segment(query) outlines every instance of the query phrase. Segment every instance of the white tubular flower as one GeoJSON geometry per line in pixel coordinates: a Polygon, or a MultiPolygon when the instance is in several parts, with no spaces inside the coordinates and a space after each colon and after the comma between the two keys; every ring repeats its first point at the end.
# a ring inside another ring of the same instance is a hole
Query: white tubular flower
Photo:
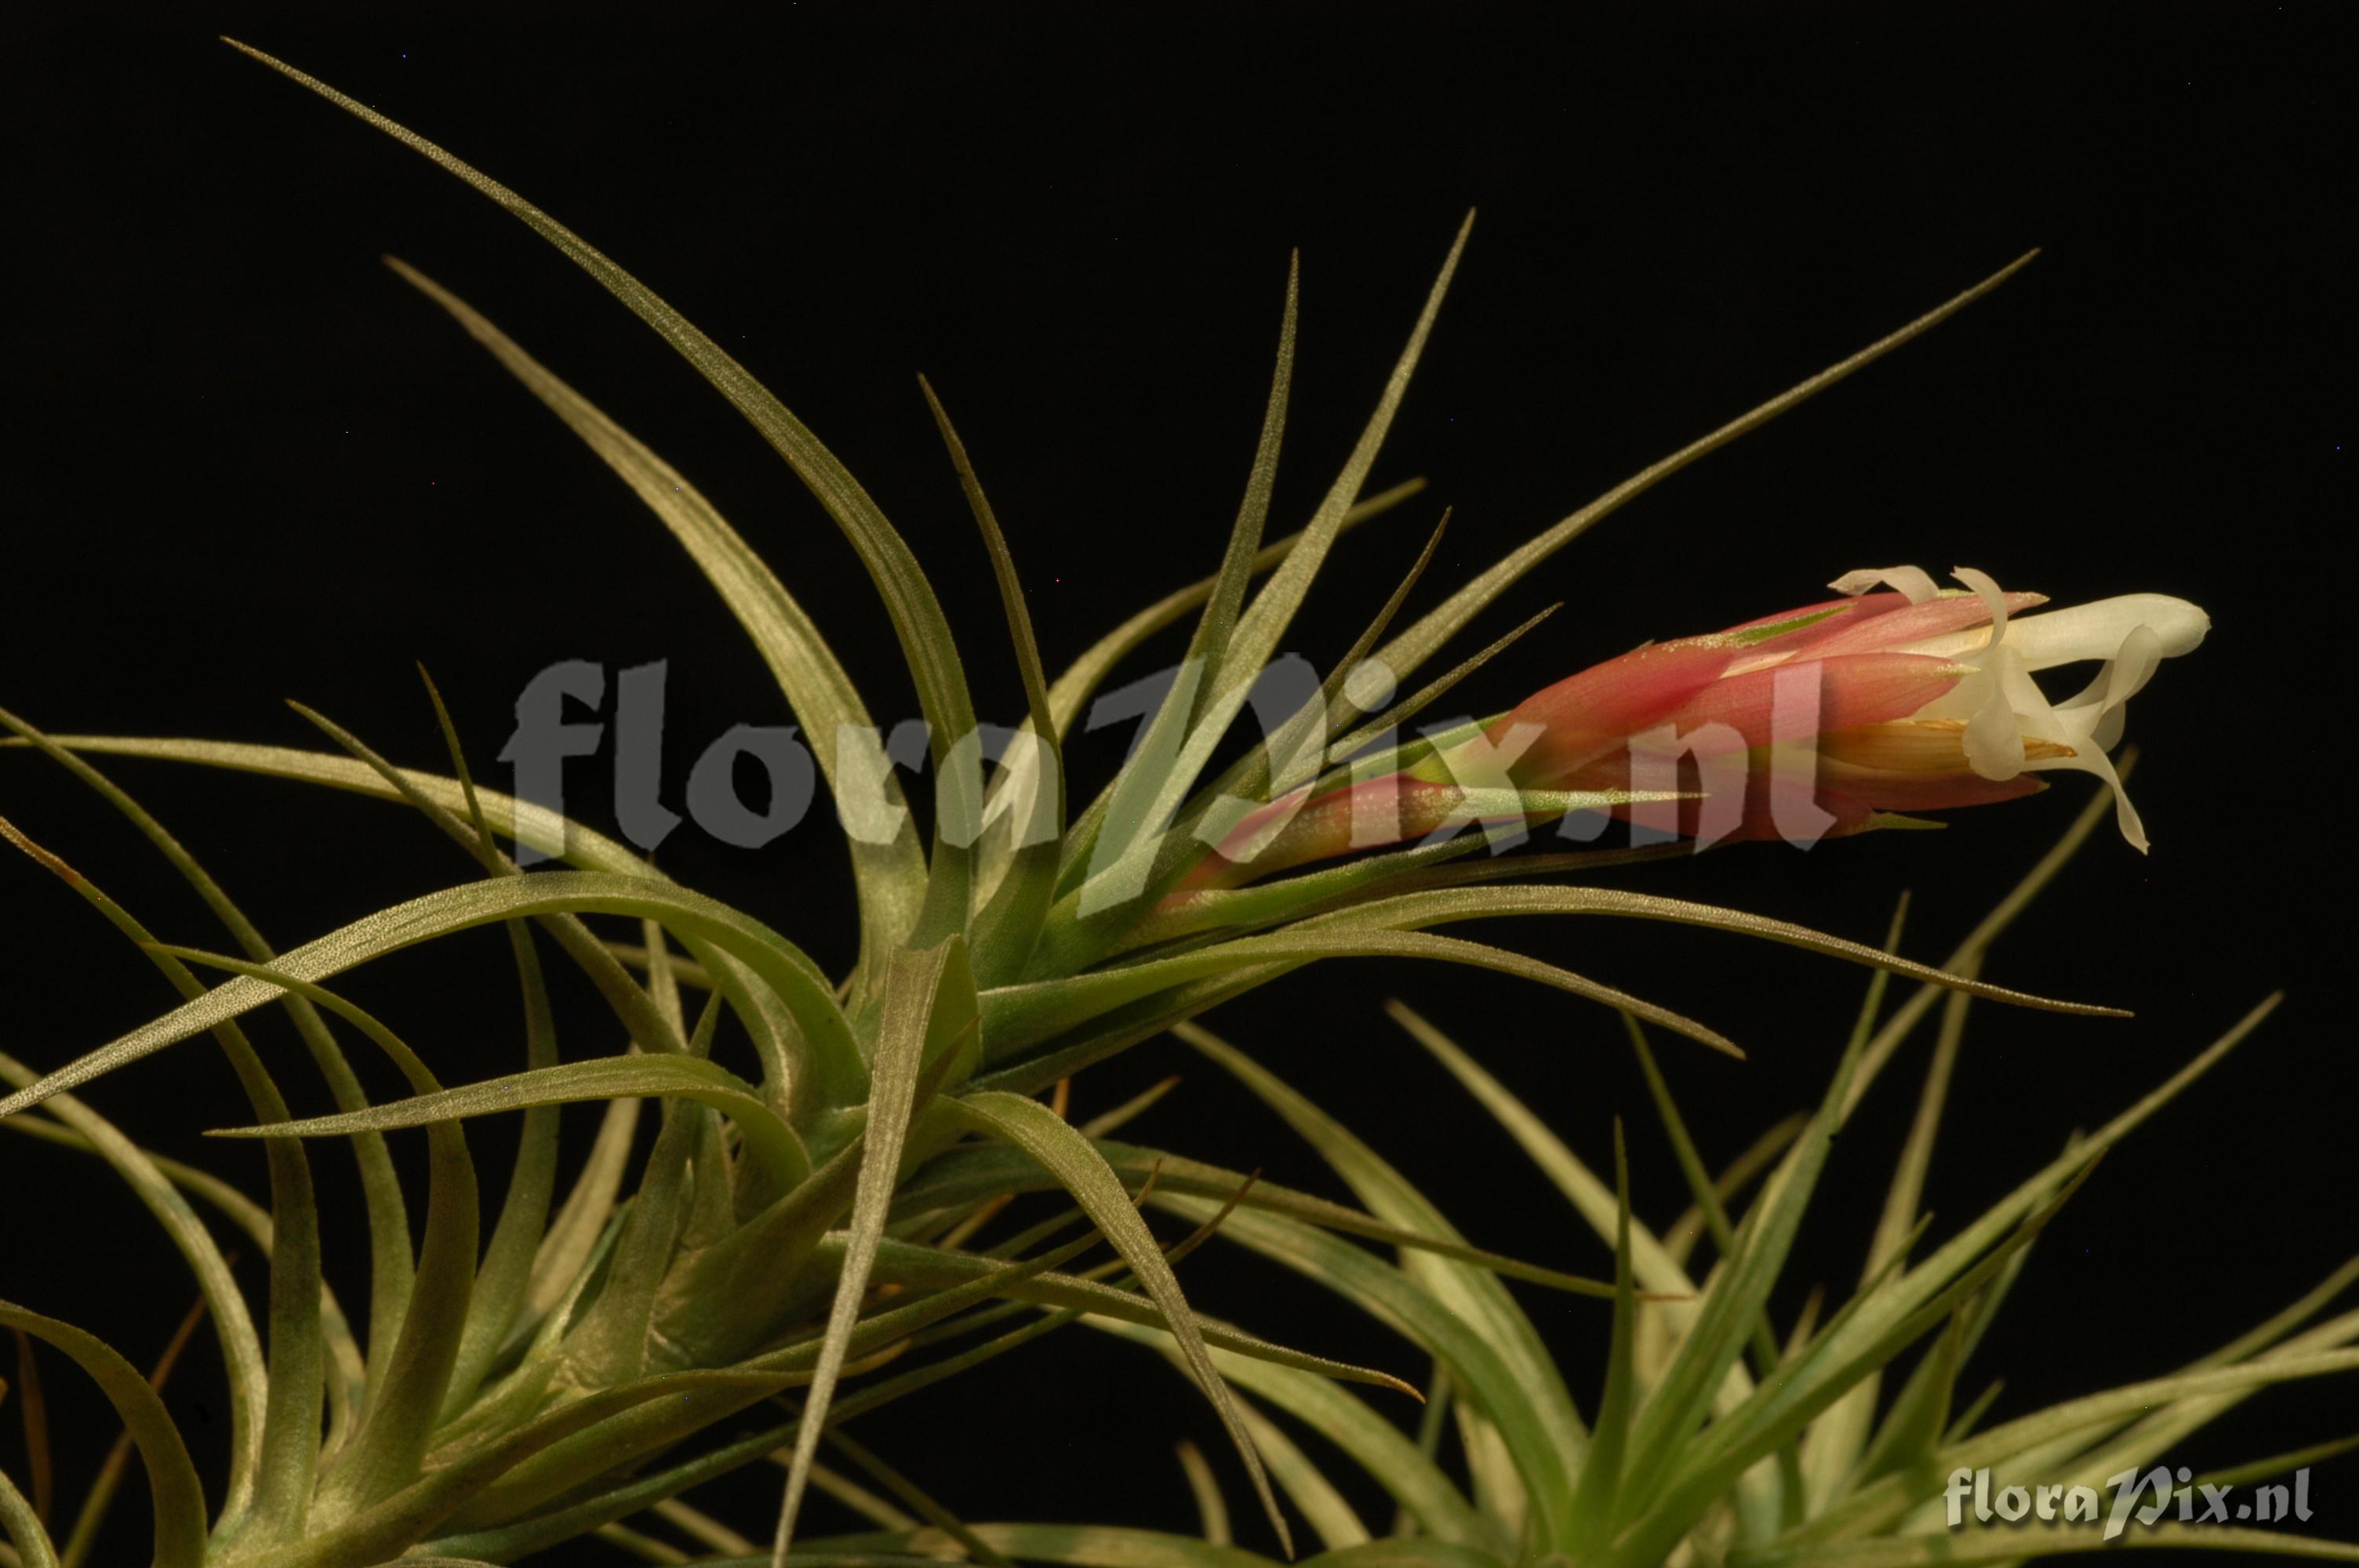
{"type": "MultiPolygon", "coordinates": [[[[2063,769],[2092,773],[2106,783],[2116,799],[2117,822],[2125,839],[2143,852],[2149,847],[2143,827],[2107,754],[2122,739],[2127,701],[2149,681],[2164,658],[2184,654],[2201,644],[2211,622],[2198,605],[2157,593],[2126,595],[2072,607],[2010,617],[2006,598],[1990,575],[1962,567],[1951,575],[1979,596],[1990,613],[1988,623],[1927,638],[1895,650],[1954,660],[1972,671],[1912,719],[1964,725],[1960,737],[1967,763],[1983,779],[2006,782],[2024,773],[2063,769]],[[2033,672],[2093,660],[2104,665],[2083,690],[2060,703],[2051,702],[2032,677],[2033,672]]],[[[1908,592],[1902,571],[1930,586],[1924,574],[1900,568],[1891,572],[1854,573],[1833,585],[1854,593],[1880,579],[1908,592]]]]}

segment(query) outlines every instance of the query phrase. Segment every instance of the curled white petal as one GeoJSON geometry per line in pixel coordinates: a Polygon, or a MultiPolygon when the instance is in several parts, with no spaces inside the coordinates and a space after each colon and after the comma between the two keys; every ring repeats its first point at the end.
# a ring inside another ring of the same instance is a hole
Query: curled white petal
{"type": "Polygon", "coordinates": [[[1994,651],[1994,663],[1960,682],[1960,695],[1972,708],[1961,739],[1966,760],[1975,773],[1984,778],[2002,782],[2017,776],[2026,767],[2021,716],[2006,678],[2014,663],[2010,651],[2003,646],[1994,651]]]}
{"type": "Polygon", "coordinates": [[[2104,781],[2114,797],[2117,825],[2125,841],[2143,854],[2151,848],[2136,810],[2128,798],[2112,762],[2104,751],[2093,743],[2070,756],[2035,760],[2026,764],[2029,771],[2070,770],[2088,773],[2104,781]]]}
{"type": "Polygon", "coordinates": [[[2114,795],[2117,824],[2125,840],[2143,853],[2149,848],[2145,830],[2107,754],[2121,738],[2128,700],[2146,685],[2165,655],[2166,642],[2153,628],[2138,624],[2123,637],[2104,667],[2086,688],[2061,705],[2049,703],[2011,637],[1988,650],[1944,695],[1912,717],[1963,720],[1961,743],[1967,762],[1977,775],[2000,783],[2027,772],[2079,771],[2100,778],[2114,795]]]}
{"type": "Polygon", "coordinates": [[[1913,604],[1923,603],[1938,597],[1939,589],[1932,577],[1921,568],[1910,565],[1880,568],[1862,568],[1850,571],[1828,585],[1833,591],[1853,596],[1862,595],[1879,586],[1887,586],[1900,592],[1913,604]]]}
{"type": "Polygon", "coordinates": [[[2111,751],[2122,739],[2127,703],[2152,677],[2164,657],[2160,635],[2148,626],[2136,627],[2087,687],[2055,708],[2060,719],[2071,724],[2099,750],[2111,751]]]}
{"type": "Polygon", "coordinates": [[[1989,629],[1984,634],[1991,643],[2004,642],[2009,619],[2005,592],[1990,575],[1976,568],[1959,567],[1952,569],[1952,577],[1971,589],[1979,597],[1990,618],[1989,629]]]}

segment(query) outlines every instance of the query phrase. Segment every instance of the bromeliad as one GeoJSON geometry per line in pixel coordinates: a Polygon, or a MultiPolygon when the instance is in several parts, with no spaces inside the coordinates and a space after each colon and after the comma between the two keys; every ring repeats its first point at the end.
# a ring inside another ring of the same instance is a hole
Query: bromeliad
{"type": "MultiPolygon", "coordinates": [[[[1239,881],[1364,841],[1332,803],[1380,793],[1415,809],[1520,823],[1535,809],[1789,827],[1750,790],[1693,796],[1676,759],[1654,770],[1647,737],[1813,763],[1797,805],[1847,830],[1883,810],[2018,793],[2027,769],[2100,768],[2118,706],[2164,654],[2185,651],[2202,627],[2178,601],[2006,620],[2030,599],[1938,598],[1919,574],[1878,573],[1897,589],[1638,652],[1536,697],[1492,725],[1368,753],[1521,633],[1408,693],[1398,684],[1514,583],[1644,489],[1911,340],[2010,276],[2023,261],[1717,429],[1527,540],[1404,628],[1393,618],[1436,555],[1430,545],[1329,676],[1258,750],[1207,774],[1279,654],[1313,578],[1357,523],[1414,494],[1415,482],[1368,493],[1373,469],[1466,240],[1462,227],[1363,434],[1301,531],[1266,538],[1289,392],[1299,276],[1289,274],[1263,433],[1216,574],[1124,620],[1053,681],[1044,666],[1007,534],[941,404],[926,389],[1000,592],[1030,746],[1010,749],[984,793],[979,725],[961,650],[928,563],[819,438],[732,355],[603,253],[515,192],[359,101],[247,50],[450,171],[547,238],[678,350],[784,459],[858,556],[879,589],[933,752],[929,831],[916,823],[882,751],[860,752],[880,729],[816,622],[711,503],[677,471],[456,296],[402,263],[395,269],[486,350],[629,485],[691,556],[756,646],[847,827],[854,907],[794,901],[777,915],[827,930],[857,929],[860,957],[841,975],[767,921],[672,881],[637,851],[533,798],[480,788],[440,694],[429,691],[449,771],[406,767],[305,708],[328,749],[138,737],[51,736],[0,709],[0,744],[41,754],[96,792],[164,857],[221,920],[235,953],[165,941],[60,856],[1,819],[0,837],[49,871],[153,963],[180,999],[177,1007],[53,1066],[0,1056],[0,1127],[104,1160],[149,1206],[190,1264],[228,1373],[225,1482],[212,1497],[151,1383],[73,1326],[0,1300],[0,1325],[49,1343],[92,1376],[150,1465],[157,1568],[301,1568],[432,1559],[514,1562],[649,1513],[708,1543],[729,1533],[678,1494],[775,1454],[786,1468],[768,1561],[789,1558],[835,1429],[1084,1316],[1114,1316],[1169,1341],[1210,1401],[1282,1546],[1292,1450],[1272,1444],[1268,1465],[1223,1368],[1236,1361],[1414,1391],[1392,1374],[1280,1346],[1195,1313],[1173,1264],[1219,1226],[1275,1217],[1600,1299],[1629,1292],[1479,1249],[1390,1199],[1359,1209],[1114,1140],[1152,1094],[1077,1126],[1052,1085],[1304,965],[1338,959],[1443,962],[1516,976],[1741,1055],[1701,1022],[1559,966],[1434,928],[1512,914],[1608,915],[1739,932],[1986,998],[2069,1012],[2114,1010],[2049,1000],[1757,914],[1621,890],[1499,882],[1438,862],[1468,846],[1419,848],[1261,888],[1185,894],[1211,844],[1238,849],[1239,881]],[[167,758],[332,785],[413,807],[465,854],[458,879],[279,953],[180,843],[89,758],[167,758]],[[447,1087],[386,1022],[337,990],[348,972],[398,952],[491,925],[508,935],[521,991],[523,1069],[447,1087]],[[212,1034],[229,1057],[263,1142],[269,1211],[212,1177],[153,1159],[91,1107],[91,1090],[143,1057],[212,1034]],[[1067,798],[1062,742],[1111,675],[1157,631],[1196,613],[1180,678],[1165,686],[1123,766],[1093,799],[1067,798]],[[323,1218],[303,1140],[352,1139],[364,1183],[368,1307],[324,1265],[338,1237],[323,1218]],[[245,1032],[249,1015],[283,1007],[324,1078],[335,1113],[303,1116],[245,1032]],[[564,1060],[545,975],[555,954],[580,970],[613,1018],[596,1024],[608,1049],[564,1060]],[[463,1123],[477,1117],[523,1120],[507,1195],[487,1232],[463,1123]],[[269,1258],[267,1318],[258,1323],[216,1239],[175,1182],[214,1202],[269,1258]],[[571,1196],[559,1200],[560,1106],[604,1101],[609,1108],[571,1196]],[[2049,708],[2026,672],[2082,656],[2114,656],[2095,695],[2049,708]],[[415,1231],[384,1134],[424,1128],[427,1206],[415,1231]],[[1138,1209],[1177,1196],[1215,1206],[1199,1236],[1166,1244],[1138,1209]],[[390,1059],[410,1092],[373,1105],[344,1054],[356,1042],[390,1059]],[[1003,1205],[1055,1189],[1071,1201],[1024,1230],[996,1230],[1003,1205]],[[1275,841],[1260,859],[1232,841],[1233,814],[1275,841]],[[661,1104],[661,1127],[642,1154],[639,1108],[661,1104]],[[1102,1238],[1115,1255],[1068,1271],[1102,1238]]],[[[57,1548],[34,1505],[0,1475],[1,1560],[80,1568],[90,1534],[57,1548]]],[[[1386,1285],[1375,1306],[1424,1313],[1386,1285]]]]}
{"type": "Polygon", "coordinates": [[[2137,593],[2036,614],[2044,595],[2004,592],[1986,572],[1959,568],[1960,589],[1940,591],[1923,569],[1903,567],[1850,572],[1829,585],[1845,597],[1780,612],[1712,633],[1647,645],[1546,687],[1469,738],[1440,747],[1409,768],[1321,793],[1280,799],[1238,826],[1191,879],[1195,887],[1231,884],[1364,848],[1547,814],[1551,799],[1603,797],[1610,804],[1567,820],[1569,837],[1603,829],[1605,816],[1629,819],[1640,838],[1745,839],[1780,837],[1802,844],[1896,822],[1896,815],[2015,799],[2045,787],[2033,774],[2062,768],[2096,774],[2114,793],[2121,834],[2142,851],[2148,841],[2107,754],[2121,740],[2125,707],[2162,662],[2197,648],[2210,625],[2202,610],[2182,599],[2137,593]],[[2095,680],[2064,702],[2050,702],[2034,672],[2103,660],[2095,680]]]}

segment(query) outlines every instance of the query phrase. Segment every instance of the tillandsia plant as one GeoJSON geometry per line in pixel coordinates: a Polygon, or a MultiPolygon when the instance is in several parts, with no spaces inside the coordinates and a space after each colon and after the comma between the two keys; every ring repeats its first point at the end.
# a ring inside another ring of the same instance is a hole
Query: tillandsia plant
{"type": "MultiPolygon", "coordinates": [[[[1876,974],[1819,1105],[1776,1124],[1717,1173],[1707,1167],[1639,1022],[1625,1014],[1629,1039],[1688,1187],[1684,1208],[1661,1227],[1637,1219],[1619,1121],[1610,1170],[1603,1175],[1443,1030],[1397,1001],[1391,1017],[1468,1089],[1613,1253],[1616,1280],[1608,1362],[1596,1407],[1584,1419],[1538,1329],[1495,1275],[1433,1252],[1402,1251],[1396,1265],[1281,1212],[1227,1215],[1220,1237],[1337,1292],[1431,1360],[1428,1400],[1414,1433],[1333,1382],[1216,1351],[1278,1485],[1332,1561],[1466,1568],[1505,1563],[1680,1564],[1760,1568],[1992,1563],[2144,1543],[2351,1561],[2359,1547],[2235,1523],[2287,1518],[2308,1465],[2359,1445],[2349,1437],[2196,1476],[2165,1463],[2190,1435],[2269,1386],[2359,1370],[2359,1307],[2323,1315],[2359,1279],[2357,1257],[2243,1335],[2171,1372],[1991,1422],[2000,1384],[1967,1382],[1966,1367],[2043,1231],[2106,1154],[2243,1043],[2277,1005],[2270,997],[2170,1076],[1933,1246],[1923,1195],[1973,999],[1927,984],[1889,1011],[1876,974]],[[1916,1108],[1849,1298],[1813,1290],[1791,1322],[1773,1322],[1769,1303],[1844,1128],[1874,1083],[1939,1012],[1916,1108]],[[1391,1503],[1391,1518],[1365,1518],[1293,1432],[1305,1430],[1391,1503]]],[[[832,1543],[848,1551],[934,1550],[968,1539],[1007,1556],[1065,1563],[1244,1568],[1271,1561],[1235,1545],[1220,1487],[1195,1454],[1183,1454],[1204,1523],[1201,1541],[1106,1525],[983,1523],[880,1531],[832,1543]]],[[[1457,1235],[1417,1185],[1270,1068],[1197,1024],[1175,1031],[1279,1114],[1375,1216],[1429,1235],[1457,1235]]],[[[2103,818],[2099,799],[1947,959],[1968,974],[2103,818]]],[[[983,1150],[940,1164],[941,1196],[1006,1162],[983,1150]]],[[[1158,1188],[1148,1203],[1198,1224],[1223,1217],[1209,1198],[1158,1188]]],[[[1092,1325],[1170,1354],[1168,1340],[1129,1323],[1092,1325]]]]}
{"type": "MultiPolygon", "coordinates": [[[[919,558],[831,452],[734,358],[597,250],[514,192],[332,88],[247,51],[455,173],[551,242],[668,341],[771,443],[840,527],[875,581],[917,689],[930,744],[932,823],[921,835],[863,699],[803,608],[690,482],[440,284],[394,264],[626,481],[692,557],[759,650],[823,775],[850,840],[861,953],[839,977],[758,917],[695,892],[544,803],[481,787],[431,683],[448,771],[398,765],[321,713],[326,749],[48,733],[3,713],[15,744],[71,770],[145,834],[218,916],[234,952],[168,941],[16,824],[0,829],[139,947],[185,999],[174,1011],[61,1066],[1,1059],[0,1128],[103,1159],[153,1213],[192,1271],[229,1379],[227,1488],[210,1498],[148,1377],[100,1340],[27,1306],[0,1303],[0,1322],[76,1362],[115,1406],[147,1470],[160,1567],[518,1562],[593,1531],[653,1561],[690,1560],[647,1521],[731,1560],[836,1560],[872,1546],[796,1542],[808,1490],[869,1497],[820,1457],[826,1444],[979,1562],[1002,1555],[841,1429],[1076,1320],[1125,1324],[1168,1345],[1218,1413],[1281,1546],[1292,1550],[1273,1474],[1301,1499],[1304,1472],[1229,1383],[1332,1400],[1338,1382],[1415,1391],[1394,1374],[1277,1345],[1190,1309],[1173,1263],[1217,1233],[1299,1238],[1355,1300],[1438,1325],[1506,1277],[1591,1297],[1617,1322],[1618,1384],[1592,1432],[1555,1402],[1521,1425],[1516,1381],[1456,1371],[1450,1397],[1478,1474],[1466,1545],[1649,1561],[1726,1532],[1705,1519],[1752,1461],[1783,1451],[1835,1371],[1975,1295],[2013,1244],[1998,1239],[2080,1168],[2061,1165],[1957,1254],[1878,1277],[1856,1311],[1783,1357],[1761,1347],[1761,1297],[1845,1099],[1840,1087],[1699,1294],[1668,1244],[1623,1244],[1621,1280],[1585,1280],[1473,1247],[1354,1153],[1359,1208],[1113,1138],[1139,1103],[1074,1126],[1059,1087],[1087,1067],[1307,964],[1345,957],[1439,961],[1504,972],[1734,1054],[1710,1023],[1544,962],[1432,928],[1507,914],[1607,915],[1743,933],[1998,1002],[2098,1014],[1982,980],[1973,952],[1942,968],[1756,914],[1626,891],[1541,882],[1767,830],[1864,831],[1909,812],[2009,797],[2049,765],[2110,773],[2122,703],[2204,629],[2193,605],[2148,596],[2040,616],[1971,571],[1953,595],[1906,568],[1842,579],[1845,598],[1618,658],[1493,718],[1402,740],[1403,729],[1521,633],[1408,686],[1500,593],[1630,497],[1926,330],[2015,273],[2014,266],[1606,492],[1396,630],[1417,571],[1255,751],[1223,762],[1310,584],[1346,529],[1414,492],[1363,492],[1466,239],[1462,230],[1357,447],[1301,531],[1264,536],[1292,371],[1296,287],[1289,277],[1262,438],[1217,572],[1125,621],[1052,682],[1042,665],[1007,541],[943,406],[926,391],[995,570],[1029,714],[989,769],[960,655],[919,558]],[[107,754],[168,759],[304,781],[407,804],[471,857],[479,873],[280,953],[170,832],[91,760],[107,754]],[[447,1087],[431,1059],[331,983],[377,957],[494,925],[508,933],[521,998],[524,1070],[447,1087]],[[264,1147],[270,1203],[136,1145],[83,1097],[105,1076],[206,1033],[230,1059],[264,1147]],[[1069,797],[1060,742],[1122,659],[1192,614],[1187,651],[1124,766],[1093,798],[1069,797]],[[365,1310],[329,1288],[307,1140],[344,1141],[365,1194],[369,1271],[365,1310]],[[628,1048],[561,1061],[544,966],[552,946],[596,988],[628,1048]],[[681,1499],[690,1487],[772,1455],[786,1473],[766,1547],[681,1499]],[[1543,822],[1623,816],[1663,841],[1545,856],[1471,858],[1543,822]],[[283,1009],[337,1111],[300,1119],[244,1021],[283,1009]],[[487,1236],[464,1121],[519,1117],[520,1154],[487,1236]],[[558,1106],[608,1105],[580,1178],[558,1199],[558,1106]],[[427,1129],[426,1211],[416,1241],[386,1133],[427,1129]],[[259,1324],[200,1203],[270,1261],[259,1324]],[[2089,658],[2108,664],[2082,697],[2050,706],[2029,672],[2089,658]],[[391,1062],[411,1096],[371,1105],[346,1054],[355,1044],[391,1062]],[[1704,1394],[1737,1388],[1745,1425],[1686,1449],[1704,1394]],[[1007,1201],[1050,1183],[1071,1206],[1007,1233],[1007,1201]],[[1168,1243],[1141,1217],[1153,1205],[1188,1212],[1197,1231],[1168,1243]],[[1635,1419],[1642,1325],[1656,1396],[1635,1419]],[[634,1142],[647,1101],[660,1120],[644,1158],[634,1142]],[[1358,1242],[1414,1259],[1396,1271],[1358,1242]]],[[[62,1533],[33,1488],[0,1479],[11,1566],[90,1563],[120,1461],[62,1533]]],[[[1858,1454],[1835,1446],[1816,1474],[1850,1478],[1858,1454]]],[[[1784,1529],[1833,1516],[1825,1487],[1784,1529]]],[[[1881,1064],[1858,1044],[1844,1083],[1881,1064]]]]}

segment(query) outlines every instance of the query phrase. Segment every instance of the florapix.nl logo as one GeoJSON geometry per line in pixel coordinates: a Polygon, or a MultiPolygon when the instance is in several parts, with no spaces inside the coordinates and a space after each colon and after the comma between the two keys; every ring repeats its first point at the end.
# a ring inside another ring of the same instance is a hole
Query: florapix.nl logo
{"type": "Polygon", "coordinates": [[[1950,1474],[1942,1497],[1948,1528],[1959,1531],[1968,1524],[2100,1526],[2105,1541],[2119,1538],[2131,1523],[2155,1528],[2168,1519],[2180,1524],[2264,1524],[2310,1520],[2310,1469],[2305,1465],[2282,1481],[2241,1487],[2232,1482],[2198,1479],[2189,1468],[2157,1465],[2147,1470],[2128,1469],[2105,1478],[2101,1489],[2084,1483],[1995,1483],[1991,1470],[1959,1468],[1950,1474]]]}
{"type": "MultiPolygon", "coordinates": [[[[1258,729],[1263,789],[1251,798],[1222,799],[1190,820],[1187,830],[1231,859],[1273,839],[1319,789],[1349,794],[1347,824],[1330,853],[1414,841],[1434,844],[1478,829],[1495,853],[1541,829],[1575,843],[1599,840],[1620,818],[1636,846],[1688,839],[1700,849],[1740,829],[1750,795],[1763,795],[1773,835],[1808,848],[1834,823],[1812,800],[1819,760],[1806,739],[1817,730],[1823,697],[1816,672],[1804,666],[1776,684],[1771,730],[1799,742],[1757,746],[1728,724],[1664,725],[1619,739],[1624,761],[1614,788],[1571,792],[1531,786],[1521,765],[1544,727],[1462,716],[1416,725],[1361,724],[1340,747],[1327,737],[1395,702],[1397,679],[1379,659],[1364,659],[1331,687],[1301,656],[1284,654],[1228,692],[1202,692],[1202,664],[1190,660],[1098,695],[1079,732],[1129,728],[1131,761],[1158,739],[1156,720],[1177,699],[1205,710],[1158,771],[1187,783],[1233,721],[1258,729]],[[1397,777],[1405,758],[1422,758],[1419,773],[1455,794],[1446,811],[1404,814],[1401,792],[1354,786],[1397,777]]],[[[680,783],[667,776],[667,661],[620,668],[577,658],[545,667],[516,698],[516,726],[499,756],[513,771],[515,797],[564,822],[571,763],[607,759],[615,821],[627,842],[650,854],[686,819],[723,844],[760,849],[807,820],[824,786],[844,833],[862,844],[891,844],[912,826],[900,779],[924,773],[931,781],[934,836],[964,849],[997,825],[1017,848],[1057,838],[1058,757],[1028,727],[980,723],[944,742],[921,718],[890,725],[840,722],[825,732],[795,725],[734,724],[701,748],[680,783]],[[747,798],[748,768],[766,781],[747,798]]],[[[1171,830],[1177,795],[1140,802],[1145,819],[1096,839],[1083,890],[1084,914],[1143,892],[1139,849],[1171,830]]],[[[523,843],[519,861],[549,860],[549,849],[523,843]]]]}

